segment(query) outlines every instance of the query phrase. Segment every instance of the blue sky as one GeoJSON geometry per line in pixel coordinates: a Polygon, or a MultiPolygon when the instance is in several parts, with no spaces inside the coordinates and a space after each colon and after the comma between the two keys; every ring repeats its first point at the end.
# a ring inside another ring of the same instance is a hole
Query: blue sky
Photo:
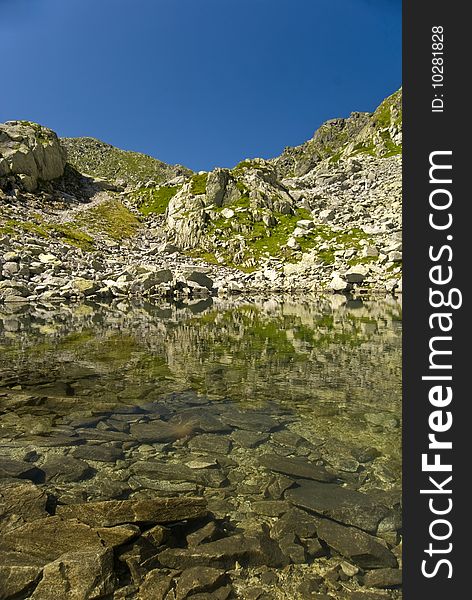
{"type": "Polygon", "coordinates": [[[310,138],[322,121],[358,110],[370,111],[401,85],[401,0],[0,0],[0,45],[1,67],[0,122],[11,119],[28,119],[48,126],[62,136],[93,136],[124,149],[140,151],[170,163],[180,163],[196,170],[234,165],[246,157],[261,156],[267,158],[278,155],[286,145],[296,145],[310,138]]]}

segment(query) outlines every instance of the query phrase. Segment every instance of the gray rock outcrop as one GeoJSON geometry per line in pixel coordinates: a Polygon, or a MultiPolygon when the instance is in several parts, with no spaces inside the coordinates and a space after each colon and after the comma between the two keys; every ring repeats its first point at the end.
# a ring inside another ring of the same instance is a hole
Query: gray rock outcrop
{"type": "Polygon", "coordinates": [[[39,181],[47,181],[55,179],[63,175],[66,160],[66,156],[57,136],[52,130],[37,124],[24,121],[9,121],[0,125],[0,185],[7,177],[13,177],[20,182],[25,190],[31,192],[37,189],[39,181]]]}

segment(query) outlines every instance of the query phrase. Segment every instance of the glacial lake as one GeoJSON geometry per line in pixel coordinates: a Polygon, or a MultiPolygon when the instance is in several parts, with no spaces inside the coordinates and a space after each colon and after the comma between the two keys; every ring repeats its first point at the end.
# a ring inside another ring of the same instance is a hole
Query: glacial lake
{"type": "MultiPolygon", "coordinates": [[[[327,479],[331,505],[346,488],[362,493],[372,509],[340,515],[343,522],[383,536],[391,549],[400,542],[401,521],[396,517],[401,501],[401,304],[392,297],[360,301],[332,295],[296,299],[276,297],[258,301],[242,298],[156,306],[124,302],[111,304],[13,305],[0,307],[0,477],[29,479],[49,493],[55,505],[111,500],[203,495],[213,516],[236,531],[266,523],[271,527],[293,505],[304,507],[311,504],[311,471],[321,468],[327,479]],[[386,509],[376,514],[378,502],[386,509]]],[[[304,568],[310,569],[320,550],[307,542],[305,557],[293,576],[303,578],[304,568]]],[[[287,580],[280,596],[272,592],[274,598],[290,597],[291,580],[287,580]]],[[[120,576],[123,586],[129,581],[129,571],[124,569],[120,576]]]]}
{"type": "MultiPolygon", "coordinates": [[[[0,375],[2,452],[17,454],[21,451],[35,449],[40,456],[51,448],[72,448],[78,444],[106,445],[122,450],[118,464],[129,459],[144,446],[147,453],[169,457],[175,450],[164,446],[171,441],[183,452],[187,442],[200,432],[228,438],[239,426],[226,423],[227,431],[218,432],[192,423],[192,416],[200,411],[216,418],[221,413],[239,415],[283,415],[287,430],[322,448],[321,460],[352,473],[362,471],[362,462],[354,456],[361,448],[375,448],[381,455],[372,477],[380,487],[398,484],[400,466],[401,376],[401,305],[392,298],[366,301],[348,300],[338,296],[306,297],[300,300],[272,298],[262,301],[204,301],[190,305],[74,304],[58,306],[20,306],[0,309],[0,375]],[[174,422],[181,412],[182,432],[176,424],[175,440],[146,435],[127,438],[134,423],[156,418],[174,422]]],[[[271,438],[256,445],[262,451],[271,438]]],[[[103,461],[105,466],[116,468],[116,462],[103,461]]]]}

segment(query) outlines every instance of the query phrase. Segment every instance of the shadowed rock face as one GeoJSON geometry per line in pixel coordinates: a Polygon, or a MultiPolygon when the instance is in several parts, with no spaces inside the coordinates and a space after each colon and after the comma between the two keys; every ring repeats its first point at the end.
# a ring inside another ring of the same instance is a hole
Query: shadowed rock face
{"type": "Polygon", "coordinates": [[[9,121],[4,124],[0,124],[0,185],[7,177],[13,177],[20,181],[26,191],[36,191],[39,181],[48,181],[63,176],[66,159],[66,154],[58,139],[57,135],[51,130],[43,126],[25,121],[9,121]]]}

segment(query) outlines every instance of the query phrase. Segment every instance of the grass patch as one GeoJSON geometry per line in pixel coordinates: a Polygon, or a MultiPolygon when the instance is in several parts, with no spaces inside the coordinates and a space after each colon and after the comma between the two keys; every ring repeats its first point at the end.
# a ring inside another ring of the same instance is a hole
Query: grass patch
{"type": "Polygon", "coordinates": [[[35,217],[38,221],[19,221],[10,219],[4,222],[0,227],[0,234],[4,234],[21,236],[25,234],[36,235],[42,238],[47,239],[51,237],[59,238],[65,243],[89,251],[94,250],[94,242],[93,237],[70,224],[47,223],[37,216],[35,217]]]}
{"type": "Polygon", "coordinates": [[[197,195],[206,194],[206,186],[208,177],[208,173],[203,173],[201,174],[197,174],[192,176],[191,181],[191,188],[190,190],[192,194],[197,195]]]}
{"type": "Polygon", "coordinates": [[[76,224],[83,227],[90,233],[103,233],[107,235],[111,238],[118,241],[127,238],[132,237],[136,232],[140,224],[139,219],[118,200],[110,200],[89,210],[85,211],[77,217],[76,224]]]}
{"type": "Polygon", "coordinates": [[[146,216],[150,214],[164,214],[168,206],[170,201],[177,193],[181,188],[181,186],[163,186],[159,188],[142,188],[134,192],[130,195],[131,199],[135,202],[140,212],[146,216]]]}
{"type": "Polygon", "coordinates": [[[64,242],[80,248],[84,250],[90,251],[94,249],[94,240],[92,236],[68,224],[56,224],[53,223],[45,225],[48,231],[52,232],[64,242]]]}

